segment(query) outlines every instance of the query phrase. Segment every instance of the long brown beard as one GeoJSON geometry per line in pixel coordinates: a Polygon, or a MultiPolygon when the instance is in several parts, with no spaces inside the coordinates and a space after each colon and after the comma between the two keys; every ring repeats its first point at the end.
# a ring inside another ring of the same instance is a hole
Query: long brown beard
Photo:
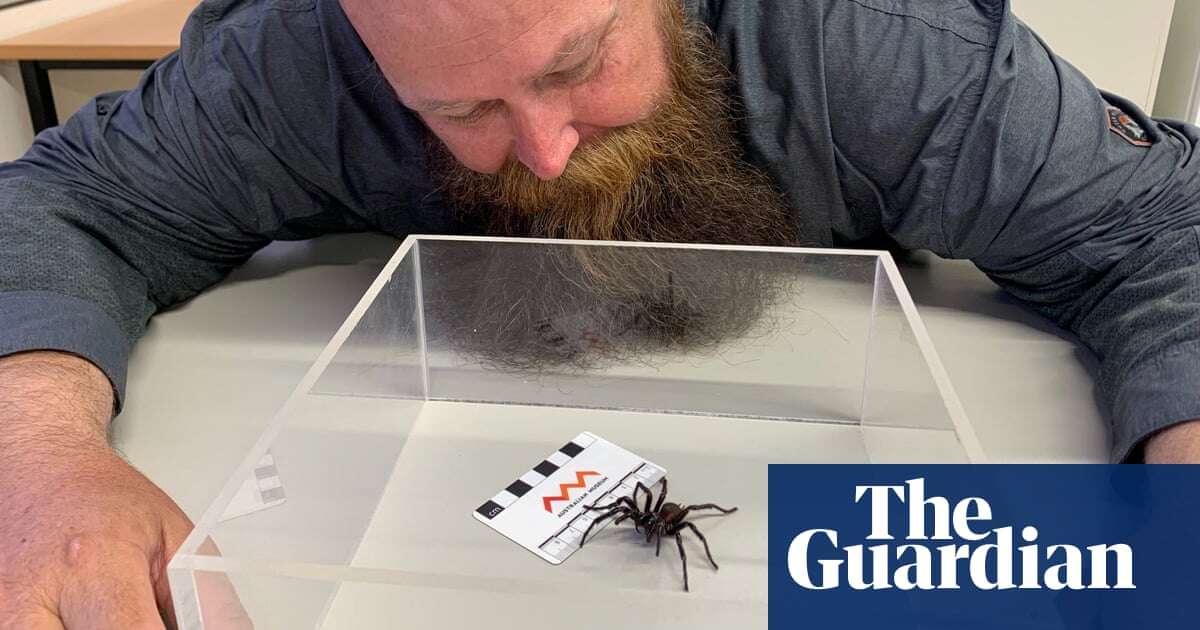
{"type": "Polygon", "coordinates": [[[545,182],[514,159],[495,175],[476,173],[459,164],[440,143],[434,140],[435,168],[447,195],[468,222],[493,235],[583,239],[769,245],[791,245],[800,242],[785,204],[766,177],[743,161],[733,122],[731,80],[705,27],[687,22],[677,0],[659,1],[661,30],[665,41],[671,76],[670,91],[648,120],[615,130],[576,149],[561,177],[545,182]]]}

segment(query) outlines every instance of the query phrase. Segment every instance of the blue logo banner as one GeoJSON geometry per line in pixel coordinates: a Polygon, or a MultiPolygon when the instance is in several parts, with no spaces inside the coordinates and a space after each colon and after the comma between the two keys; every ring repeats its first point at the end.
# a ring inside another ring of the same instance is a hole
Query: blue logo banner
{"type": "Polygon", "coordinates": [[[769,472],[769,620],[771,628],[862,630],[1163,629],[1200,628],[1200,466],[1076,466],[1066,465],[900,466],[772,465],[769,472]]]}

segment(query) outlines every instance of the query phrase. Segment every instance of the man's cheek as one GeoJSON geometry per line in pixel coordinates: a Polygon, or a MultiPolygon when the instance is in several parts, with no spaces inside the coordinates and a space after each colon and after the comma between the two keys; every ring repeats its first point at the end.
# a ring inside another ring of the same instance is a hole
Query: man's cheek
{"type": "Polygon", "coordinates": [[[577,128],[588,127],[603,129],[611,129],[623,127],[641,122],[649,118],[654,111],[658,100],[652,93],[631,84],[612,87],[590,86],[575,92],[572,96],[577,128]]]}
{"type": "Polygon", "coordinates": [[[617,128],[644,121],[652,115],[656,108],[667,96],[670,90],[670,76],[664,51],[657,47],[648,53],[643,45],[615,49],[607,59],[604,72],[598,79],[575,88],[572,93],[572,103],[577,122],[604,128],[617,128]]]}
{"type": "Polygon", "coordinates": [[[463,166],[480,173],[494,173],[500,170],[506,162],[510,153],[511,141],[495,131],[461,129],[445,123],[437,123],[428,125],[436,136],[440,139],[450,152],[463,166]]]}

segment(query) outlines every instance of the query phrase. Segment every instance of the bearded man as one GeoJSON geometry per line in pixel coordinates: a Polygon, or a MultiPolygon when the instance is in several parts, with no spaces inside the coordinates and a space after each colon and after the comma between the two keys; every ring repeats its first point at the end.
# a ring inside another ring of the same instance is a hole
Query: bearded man
{"type": "Polygon", "coordinates": [[[104,432],[121,401],[128,351],[152,313],[209,287],[271,240],[368,229],[396,234],[463,231],[579,238],[767,244],[847,245],[888,242],[973,261],[1003,287],[1074,333],[1103,359],[1098,389],[1113,418],[1114,460],[1200,461],[1200,330],[1200,129],[1150,118],[1119,96],[1102,93],[995,0],[207,0],[191,16],[178,51],[153,66],[133,91],[100,95],[61,127],[42,133],[26,156],[0,169],[0,395],[0,628],[153,628],[170,605],[163,567],[191,525],[170,499],[108,449],[104,432]]]}

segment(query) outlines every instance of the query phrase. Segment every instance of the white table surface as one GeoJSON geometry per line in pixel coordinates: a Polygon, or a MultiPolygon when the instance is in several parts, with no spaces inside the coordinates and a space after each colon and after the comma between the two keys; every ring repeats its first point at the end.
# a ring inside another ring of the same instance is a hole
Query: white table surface
{"type": "MultiPolygon", "coordinates": [[[[228,280],[186,304],[156,317],[135,351],[130,368],[126,408],[115,424],[115,444],[132,462],[176,499],[188,514],[197,519],[373,279],[399,243],[393,239],[371,235],[349,235],[298,243],[276,243],[262,251],[228,280]]],[[[1006,296],[968,263],[942,260],[921,253],[901,265],[921,314],[990,462],[1106,462],[1108,443],[1107,425],[1096,406],[1090,373],[1096,361],[1075,340],[1006,296]]]]}

